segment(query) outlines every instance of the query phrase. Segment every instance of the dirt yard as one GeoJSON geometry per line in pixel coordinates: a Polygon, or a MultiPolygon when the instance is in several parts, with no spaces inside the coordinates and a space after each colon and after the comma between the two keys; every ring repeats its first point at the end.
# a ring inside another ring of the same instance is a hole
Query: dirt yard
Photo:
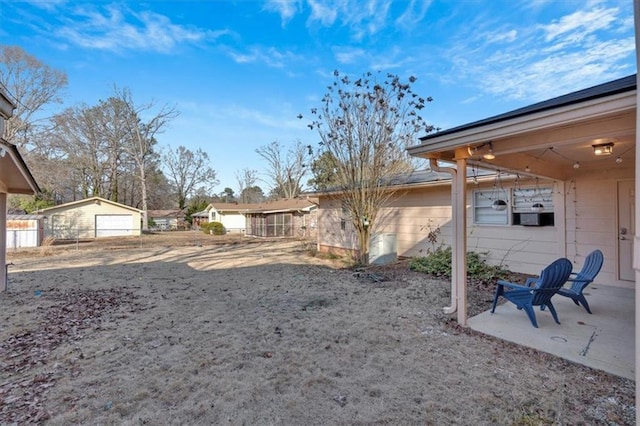
{"type": "MultiPolygon", "coordinates": [[[[357,270],[345,266],[344,261],[310,254],[309,246],[297,241],[272,241],[181,237],[179,233],[148,237],[143,244],[101,246],[94,243],[72,247],[52,247],[9,254],[9,291],[0,293],[0,424],[203,424],[261,424],[314,425],[340,424],[501,425],[580,424],[630,425],[635,423],[634,393],[635,383],[461,328],[441,310],[449,303],[449,283],[409,271],[405,261],[388,267],[357,270]]],[[[470,291],[471,315],[490,308],[491,292],[473,287],[470,291]]]]}

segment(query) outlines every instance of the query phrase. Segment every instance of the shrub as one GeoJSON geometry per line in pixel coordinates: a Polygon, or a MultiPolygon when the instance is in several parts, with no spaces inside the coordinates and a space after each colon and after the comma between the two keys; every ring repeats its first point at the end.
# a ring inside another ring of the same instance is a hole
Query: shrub
{"type": "MultiPolygon", "coordinates": [[[[410,269],[415,271],[428,273],[428,274],[440,277],[451,277],[452,269],[452,249],[449,247],[440,247],[430,252],[426,257],[415,257],[410,260],[410,269]]],[[[508,275],[509,271],[500,266],[496,266],[488,264],[485,258],[488,252],[479,253],[473,252],[467,252],[467,276],[484,281],[496,278],[504,278],[508,275]]]]}
{"type": "Polygon", "coordinates": [[[206,234],[219,235],[223,235],[227,232],[226,231],[222,223],[218,222],[211,222],[200,225],[200,229],[206,234]]]}

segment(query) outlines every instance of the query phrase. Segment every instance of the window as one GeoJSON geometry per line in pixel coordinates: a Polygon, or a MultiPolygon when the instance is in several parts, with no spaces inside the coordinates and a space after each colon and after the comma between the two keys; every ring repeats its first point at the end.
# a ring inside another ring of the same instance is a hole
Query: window
{"type": "Polygon", "coordinates": [[[344,231],[346,230],[346,226],[348,214],[348,210],[344,203],[343,204],[341,210],[340,228],[343,232],[344,231]]]}
{"type": "Polygon", "coordinates": [[[484,225],[508,225],[511,217],[511,225],[536,226],[554,226],[553,186],[546,187],[504,189],[500,195],[492,189],[473,191],[473,205],[474,223],[484,225]],[[505,210],[496,210],[491,206],[497,197],[508,202],[505,210]]]}
{"type": "Polygon", "coordinates": [[[512,190],[513,222],[514,225],[534,226],[554,226],[553,187],[549,186],[547,187],[523,188],[516,188],[512,190]]]}
{"type": "MultiPolygon", "coordinates": [[[[508,207],[503,210],[497,210],[492,207],[496,195],[494,189],[490,189],[486,190],[477,190],[473,192],[474,214],[474,224],[501,225],[508,225],[508,207]]],[[[500,197],[506,201],[507,199],[507,191],[499,191],[503,193],[500,197]]]]}

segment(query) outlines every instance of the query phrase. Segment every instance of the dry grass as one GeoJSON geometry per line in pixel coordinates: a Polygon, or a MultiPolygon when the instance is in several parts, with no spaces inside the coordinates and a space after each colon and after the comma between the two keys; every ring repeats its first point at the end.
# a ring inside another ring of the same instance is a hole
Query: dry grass
{"type": "MultiPolygon", "coordinates": [[[[46,418],[48,424],[365,424],[634,424],[634,383],[462,328],[440,309],[448,303],[448,283],[409,271],[401,262],[390,267],[353,271],[337,260],[308,255],[299,242],[239,241],[180,245],[172,246],[167,239],[141,248],[65,250],[46,257],[17,256],[10,274],[10,292],[4,296],[0,332],[0,363],[4,378],[0,388],[0,423],[40,423],[46,418]]],[[[470,292],[471,309],[486,310],[492,296],[477,288],[470,292]]]]}

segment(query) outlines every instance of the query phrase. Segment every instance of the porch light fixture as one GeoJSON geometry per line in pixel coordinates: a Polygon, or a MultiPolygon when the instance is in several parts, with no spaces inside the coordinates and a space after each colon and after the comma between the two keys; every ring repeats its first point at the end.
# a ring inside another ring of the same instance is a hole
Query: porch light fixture
{"type": "Polygon", "coordinates": [[[495,154],[494,156],[492,144],[493,143],[489,142],[489,148],[488,152],[483,155],[483,158],[488,160],[492,160],[495,159],[495,154]]]}
{"type": "Polygon", "coordinates": [[[483,154],[483,159],[491,160],[495,159],[495,154],[494,156],[492,142],[486,142],[476,147],[471,147],[470,145],[467,149],[470,156],[472,156],[476,154],[482,149],[486,146],[490,147],[489,148],[487,153],[483,154]]]}
{"type": "Polygon", "coordinates": [[[613,153],[613,149],[614,143],[610,142],[609,143],[592,145],[592,147],[594,150],[594,154],[597,156],[609,155],[613,153]]]}

